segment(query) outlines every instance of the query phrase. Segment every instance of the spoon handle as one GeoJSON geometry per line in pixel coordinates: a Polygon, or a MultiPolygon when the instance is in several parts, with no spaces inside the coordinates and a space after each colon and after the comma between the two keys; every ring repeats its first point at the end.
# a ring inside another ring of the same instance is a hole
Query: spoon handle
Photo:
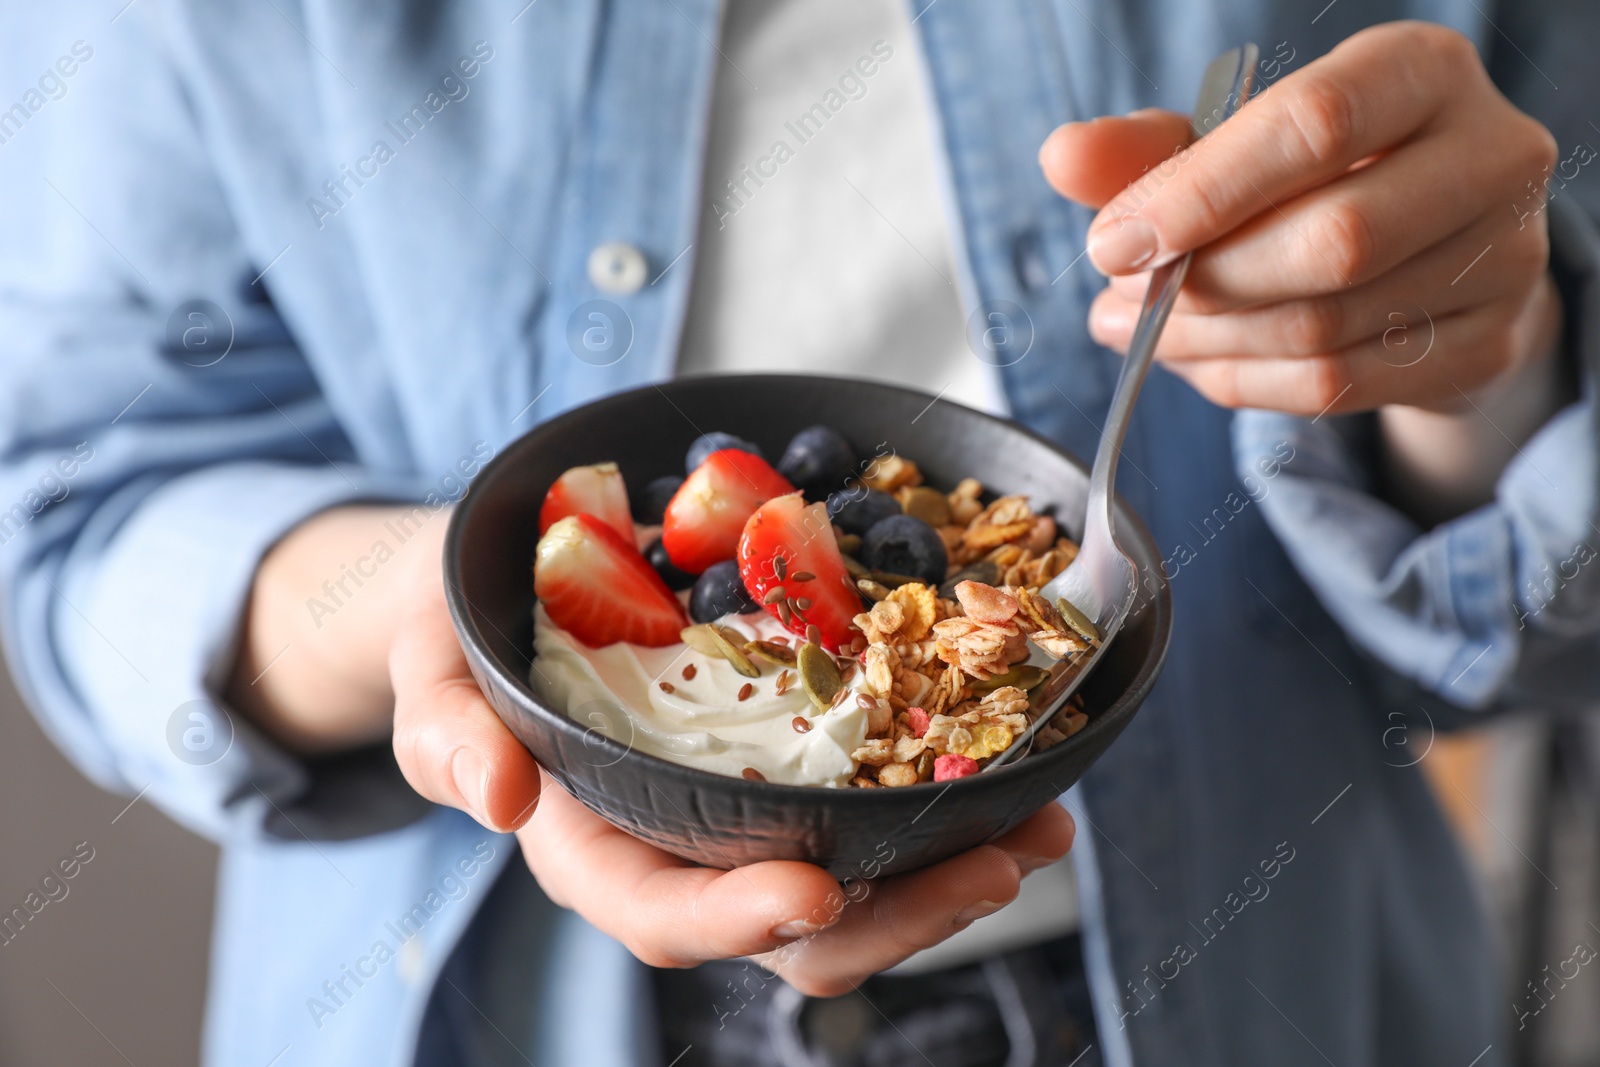
{"type": "MultiPolygon", "coordinates": [[[[1094,647],[1053,665],[1049,679],[1031,694],[1035,720],[982,770],[988,773],[1027,753],[1038,730],[1053,720],[1117,635],[1132,605],[1138,582],[1132,563],[1117,547],[1112,526],[1112,500],[1117,464],[1136,401],[1152,361],[1156,344],[1187,274],[1192,255],[1187,254],[1154,269],[1128,353],[1115,387],[1091,472],[1079,553],[1070,565],[1043,587],[1040,594],[1054,604],[1058,597],[1074,606],[1102,635],[1094,647]]],[[[1216,57],[1206,69],[1190,126],[1196,140],[1236,113],[1249,96],[1258,53],[1255,44],[1247,44],[1216,57]]]]}
{"type": "MultiPolygon", "coordinates": [[[[1156,344],[1186,276],[1193,254],[1187,253],[1153,271],[1139,319],[1117,381],[1091,471],[1086,517],[1081,546],[1084,552],[1098,557],[1096,549],[1110,549],[1113,535],[1111,505],[1118,460],[1138,395],[1152,362],[1156,344]]],[[[1253,44],[1246,44],[1215,57],[1203,75],[1190,125],[1194,140],[1204,136],[1238,111],[1248,98],[1259,49],[1253,44]]]]}

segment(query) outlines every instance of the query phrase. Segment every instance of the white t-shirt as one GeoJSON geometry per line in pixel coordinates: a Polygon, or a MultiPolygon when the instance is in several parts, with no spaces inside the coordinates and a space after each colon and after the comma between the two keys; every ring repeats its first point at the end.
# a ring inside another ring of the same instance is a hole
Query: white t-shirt
{"type": "MultiPolygon", "coordinates": [[[[950,217],[938,176],[931,105],[909,15],[900,0],[727,0],[707,157],[696,276],[679,363],[679,374],[778,371],[872,378],[906,385],[999,414],[1007,410],[996,369],[969,350],[952,249],[950,217]]],[[[938,969],[1059,935],[1077,927],[1076,892],[1069,861],[1030,875],[1017,902],[901,965],[901,971],[938,969]]]]}
{"type": "Polygon", "coordinates": [[[937,176],[927,92],[909,17],[899,0],[728,0],[720,48],[697,258],[697,277],[686,326],[679,373],[782,371],[867,377],[905,384],[999,413],[1006,408],[994,368],[967,347],[946,209],[937,176]]]}

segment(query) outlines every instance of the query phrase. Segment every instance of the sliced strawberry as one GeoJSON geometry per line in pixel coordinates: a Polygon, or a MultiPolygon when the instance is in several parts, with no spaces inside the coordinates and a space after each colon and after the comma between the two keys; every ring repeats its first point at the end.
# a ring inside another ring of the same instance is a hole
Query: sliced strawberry
{"type": "Polygon", "coordinates": [[[794,492],[794,487],[759,456],[733,448],[712,453],[691,473],[669,503],[665,513],[662,540],[672,564],[689,573],[699,574],[715,563],[734,558],[746,521],[759,506],[774,497],[794,492]]]}
{"type": "Polygon", "coordinates": [[[534,573],[535,591],[551,620],[584,644],[598,648],[618,642],[654,647],[676,644],[689,621],[680,603],[648,562],[611,527],[588,514],[577,514],[556,521],[538,543],[534,573]]]}
{"type": "Polygon", "coordinates": [[[608,462],[590,466],[574,467],[563,473],[547,492],[538,518],[541,537],[559,520],[580,513],[592,515],[631,541],[635,535],[625,482],[616,464],[608,462]]]}
{"type": "Polygon", "coordinates": [[[850,626],[855,615],[863,611],[861,599],[848,577],[824,503],[806,504],[801,493],[792,493],[768,501],[750,516],[738,546],[738,562],[747,590],[791,631],[802,636],[812,624],[819,630],[823,647],[834,653],[848,644],[855,633],[850,626]],[[773,590],[782,587],[783,592],[773,597],[773,590]]]}

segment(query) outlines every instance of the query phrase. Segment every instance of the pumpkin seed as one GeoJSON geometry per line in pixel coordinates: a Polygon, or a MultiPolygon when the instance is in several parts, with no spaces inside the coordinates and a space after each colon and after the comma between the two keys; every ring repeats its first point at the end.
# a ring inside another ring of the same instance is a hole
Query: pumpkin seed
{"type": "Polygon", "coordinates": [[[1064,619],[1070,626],[1093,645],[1098,645],[1100,641],[1100,636],[1094,624],[1088,617],[1069,601],[1065,597],[1057,599],[1056,605],[1064,619]]]}
{"type": "Polygon", "coordinates": [[[1051,675],[1047,669],[1023,663],[1015,665],[1005,672],[994,676],[987,680],[975,680],[970,683],[970,690],[974,695],[985,694],[1004,687],[1013,686],[1026,690],[1034,689],[1051,675]]]}
{"type": "Polygon", "coordinates": [[[684,628],[680,633],[681,640],[693,650],[710,655],[720,655],[720,651],[713,637],[710,624],[696,624],[684,628]]]}
{"type": "Polygon", "coordinates": [[[785,645],[770,641],[755,640],[746,643],[743,647],[745,651],[781,667],[792,668],[796,666],[796,656],[795,651],[785,645]]]}
{"type": "Polygon", "coordinates": [[[801,683],[813,703],[821,710],[827,710],[843,690],[839,669],[833,659],[819,645],[805,644],[799,649],[797,660],[801,683]]]}
{"type": "Polygon", "coordinates": [[[733,631],[708,624],[712,638],[717,646],[717,653],[727,659],[738,673],[747,677],[759,677],[761,673],[760,668],[753,663],[735,640],[742,641],[742,637],[733,631]]]}
{"type": "Polygon", "coordinates": [[[1001,568],[993,560],[979,560],[962,569],[945,581],[938,590],[940,596],[946,599],[956,599],[955,586],[961,582],[969,580],[988,585],[996,585],[1002,577],[1001,568]]]}
{"type": "Polygon", "coordinates": [[[886,600],[890,593],[890,589],[870,579],[864,578],[856,581],[855,586],[858,590],[872,601],[876,602],[886,600]]]}
{"type": "Polygon", "coordinates": [[[901,509],[907,514],[923,520],[935,528],[951,524],[951,518],[948,500],[944,494],[926,485],[902,489],[900,496],[901,509]]]}

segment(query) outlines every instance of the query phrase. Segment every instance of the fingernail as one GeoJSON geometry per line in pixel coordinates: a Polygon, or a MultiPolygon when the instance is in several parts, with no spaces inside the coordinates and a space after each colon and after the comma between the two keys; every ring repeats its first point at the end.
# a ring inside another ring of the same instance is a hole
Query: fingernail
{"type": "Polygon", "coordinates": [[[830,924],[813,922],[806,920],[793,920],[775,926],[770,932],[772,938],[780,940],[792,940],[813,935],[822,931],[830,924]]]}
{"type": "Polygon", "coordinates": [[[456,750],[451,759],[451,768],[453,780],[470,814],[486,827],[491,825],[485,813],[487,804],[488,767],[482,756],[470,748],[463,747],[456,750]]]}
{"type": "Polygon", "coordinates": [[[1051,865],[1058,861],[1060,857],[1050,857],[1013,855],[1014,860],[1024,875],[1051,865]]]}
{"type": "Polygon", "coordinates": [[[964,925],[997,912],[1006,905],[1001,903],[985,900],[981,900],[962,909],[956,913],[953,922],[957,925],[964,925]]]}
{"type": "Polygon", "coordinates": [[[1110,305],[1095,311],[1091,321],[1091,332],[1095,334],[1097,340],[1116,340],[1132,332],[1134,321],[1130,310],[1121,305],[1110,305]]]}
{"type": "Polygon", "coordinates": [[[1154,227],[1143,219],[1131,215],[1106,222],[1090,239],[1087,247],[1088,255],[1096,269],[1107,275],[1128,273],[1146,267],[1159,252],[1159,241],[1154,227]]]}

